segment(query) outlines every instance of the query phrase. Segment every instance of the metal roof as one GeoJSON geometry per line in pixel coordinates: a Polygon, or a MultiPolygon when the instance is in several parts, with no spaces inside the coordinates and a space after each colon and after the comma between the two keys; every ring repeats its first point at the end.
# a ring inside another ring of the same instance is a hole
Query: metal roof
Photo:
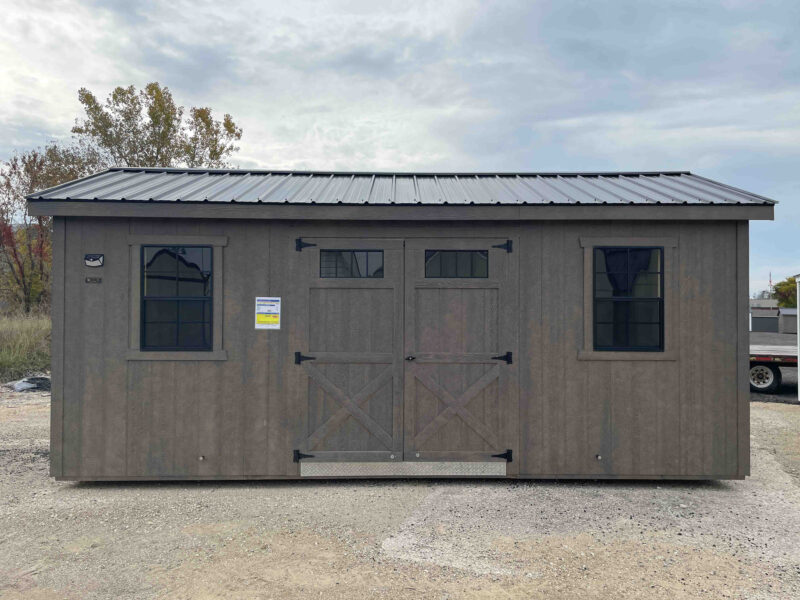
{"type": "Polygon", "coordinates": [[[228,170],[155,168],[113,168],[100,173],[32,194],[27,199],[33,201],[187,202],[294,204],[405,205],[538,205],[550,204],[567,205],[627,204],[642,205],[750,205],[775,204],[772,200],[686,172],[549,173],[395,173],[228,170]]]}

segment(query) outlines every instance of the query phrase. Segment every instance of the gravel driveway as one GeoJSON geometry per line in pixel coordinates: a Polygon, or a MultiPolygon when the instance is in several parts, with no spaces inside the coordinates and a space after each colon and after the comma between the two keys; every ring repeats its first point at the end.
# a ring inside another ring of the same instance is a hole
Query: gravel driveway
{"type": "Polygon", "coordinates": [[[423,481],[73,484],[56,482],[47,477],[48,395],[0,392],[0,597],[5,598],[540,598],[799,598],[800,589],[800,406],[776,403],[752,403],[753,476],[742,482],[591,482],[423,481]]]}

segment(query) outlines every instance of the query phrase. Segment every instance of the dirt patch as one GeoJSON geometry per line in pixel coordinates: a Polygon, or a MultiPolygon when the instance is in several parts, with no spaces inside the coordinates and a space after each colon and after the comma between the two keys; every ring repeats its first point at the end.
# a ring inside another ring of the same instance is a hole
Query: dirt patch
{"type": "Polygon", "coordinates": [[[734,598],[779,599],[800,597],[800,495],[799,406],[752,403],[753,476],[742,482],[687,482],[343,481],[80,484],[53,481],[48,475],[48,396],[0,392],[0,598],[437,598],[734,598]]]}
{"type": "Polygon", "coordinates": [[[758,410],[752,409],[751,421],[754,427],[758,428],[762,435],[753,440],[753,446],[758,445],[759,449],[772,454],[785,471],[800,480],[800,406],[781,404],[765,403],[758,406],[758,410]]]}

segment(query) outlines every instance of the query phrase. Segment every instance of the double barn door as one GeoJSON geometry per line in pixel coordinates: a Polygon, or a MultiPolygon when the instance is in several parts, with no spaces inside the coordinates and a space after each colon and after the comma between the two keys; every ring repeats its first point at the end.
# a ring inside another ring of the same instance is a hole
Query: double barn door
{"type": "Polygon", "coordinates": [[[299,377],[290,417],[295,420],[295,459],[308,463],[506,462],[506,474],[517,473],[513,457],[518,440],[517,339],[518,320],[515,258],[509,240],[488,238],[459,239],[301,238],[297,243],[297,320],[291,332],[293,371],[299,377]]]}

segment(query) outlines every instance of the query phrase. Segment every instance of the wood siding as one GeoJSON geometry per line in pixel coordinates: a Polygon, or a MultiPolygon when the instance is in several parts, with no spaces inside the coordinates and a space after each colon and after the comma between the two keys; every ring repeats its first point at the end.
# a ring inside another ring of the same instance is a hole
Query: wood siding
{"type": "Polygon", "coordinates": [[[299,471],[291,452],[300,445],[295,401],[309,385],[303,369],[293,364],[296,341],[306,334],[305,314],[290,302],[309,293],[293,269],[298,263],[294,238],[316,238],[513,238],[518,297],[518,350],[513,359],[519,390],[518,443],[511,472],[523,477],[741,478],[749,473],[749,406],[747,400],[747,222],[730,221],[555,221],[470,224],[444,223],[332,223],[297,221],[59,217],[55,219],[53,293],[53,401],[51,437],[51,475],[66,479],[252,478],[298,477],[299,471]],[[131,264],[130,236],[228,236],[224,254],[222,347],[226,360],[128,360],[132,337],[131,264]],[[584,345],[584,254],[580,238],[668,237],[678,240],[675,250],[678,287],[670,323],[678,351],[675,360],[594,360],[578,357],[584,345]],[[255,296],[281,296],[284,300],[281,331],[254,330],[253,305],[255,296]],[[96,270],[82,265],[85,253],[105,253],[105,266],[96,270]],[[88,277],[102,277],[102,284],[84,283],[88,277]]]}

